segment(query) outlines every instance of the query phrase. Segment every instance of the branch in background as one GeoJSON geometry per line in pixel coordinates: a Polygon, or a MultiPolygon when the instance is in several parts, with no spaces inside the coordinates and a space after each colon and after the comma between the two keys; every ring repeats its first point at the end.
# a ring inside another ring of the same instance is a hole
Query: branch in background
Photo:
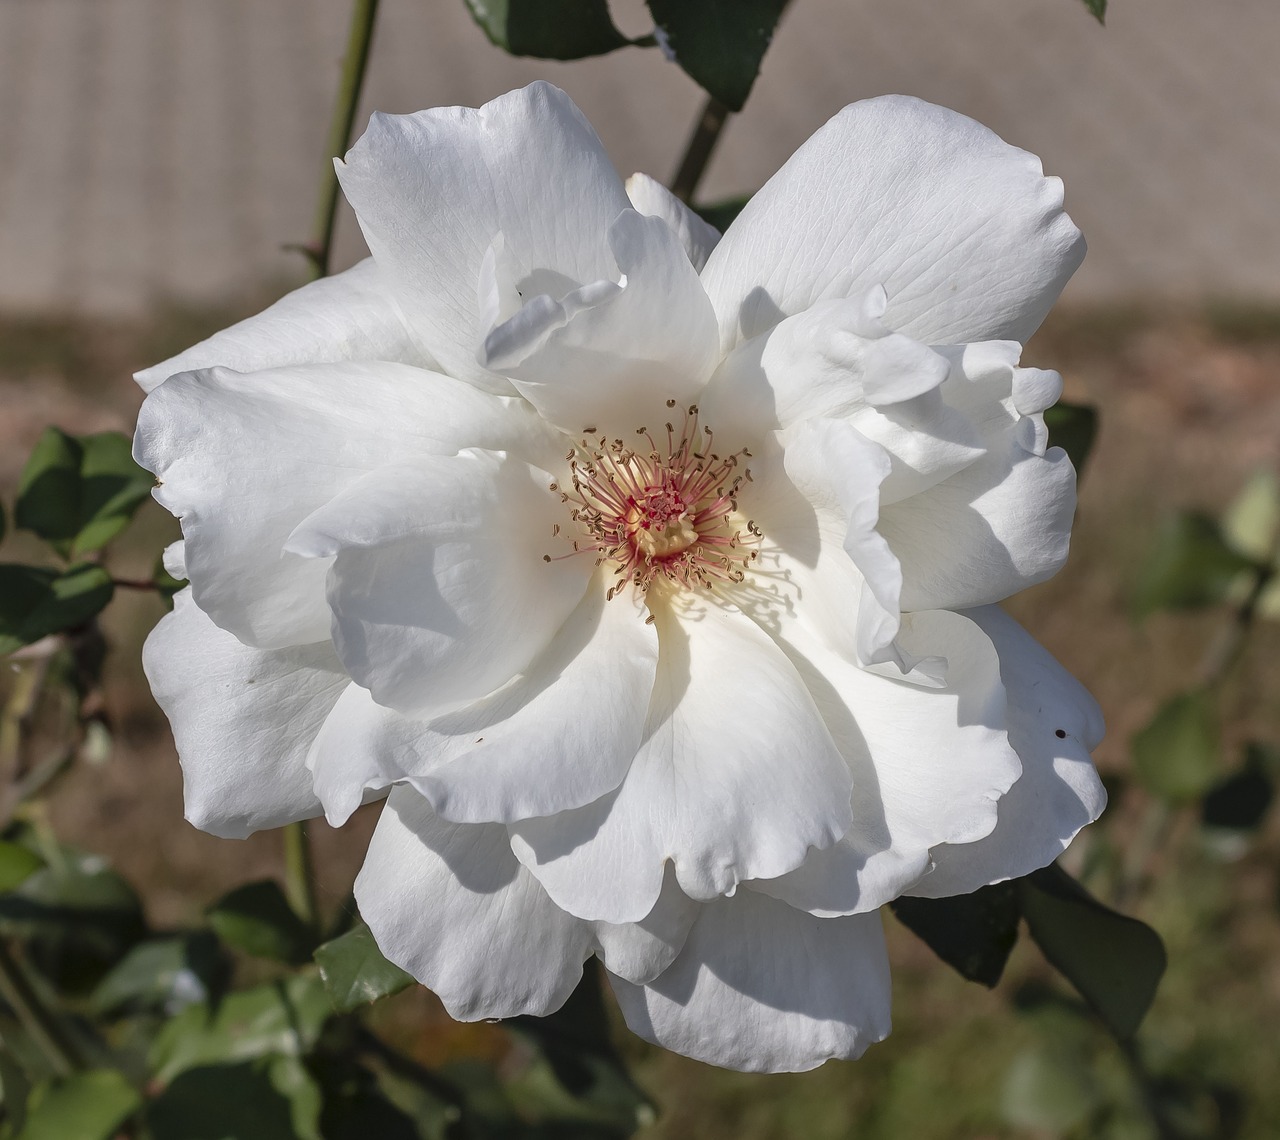
{"type": "Polygon", "coordinates": [[[706,101],[688,141],[678,169],[671,183],[672,193],[684,203],[689,204],[704,173],[730,115],[729,108],[713,96],[706,101]]]}

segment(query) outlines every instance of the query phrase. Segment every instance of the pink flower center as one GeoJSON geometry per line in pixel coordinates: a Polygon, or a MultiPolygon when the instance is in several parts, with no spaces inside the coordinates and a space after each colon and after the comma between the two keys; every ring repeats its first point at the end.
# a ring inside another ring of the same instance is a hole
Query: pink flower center
{"type": "Polygon", "coordinates": [[[574,552],[596,552],[598,565],[613,562],[618,580],[607,592],[611,600],[628,580],[642,592],[663,579],[685,587],[713,587],[716,582],[740,582],[757,555],[758,528],[740,515],[737,496],[742,485],[750,481],[750,471],[739,464],[751,454],[745,449],[723,457],[715,452],[712,429],[698,426],[698,407],[688,408],[679,433],[671,422],[665,425],[665,446],[660,445],[646,427],[636,430],[646,446],[631,448],[620,439],[592,438],[596,429],[588,429],[566,457],[570,466],[572,491],[551,484],[567,505],[583,539],[573,539],[574,552]]]}

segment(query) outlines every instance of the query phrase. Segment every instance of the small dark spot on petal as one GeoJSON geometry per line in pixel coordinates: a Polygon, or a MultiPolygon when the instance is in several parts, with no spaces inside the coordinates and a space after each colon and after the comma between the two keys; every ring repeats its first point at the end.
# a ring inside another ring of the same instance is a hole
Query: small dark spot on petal
{"type": "Polygon", "coordinates": [[[1055,730],[1055,736],[1060,739],[1065,739],[1067,735],[1066,731],[1060,728],[1055,730]]]}

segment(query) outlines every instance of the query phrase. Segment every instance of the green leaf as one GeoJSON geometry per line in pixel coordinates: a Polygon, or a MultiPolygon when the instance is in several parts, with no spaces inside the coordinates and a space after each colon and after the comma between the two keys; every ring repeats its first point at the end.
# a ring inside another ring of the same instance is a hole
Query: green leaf
{"type": "Polygon", "coordinates": [[[28,848],[16,843],[0,840],[0,893],[5,893],[15,889],[28,879],[34,872],[44,865],[44,859],[28,848]]]}
{"type": "Polygon", "coordinates": [[[1201,690],[1174,697],[1161,706],[1151,721],[1132,737],[1131,746],[1134,772],[1144,787],[1159,798],[1177,804],[1195,800],[1211,787],[1218,775],[1219,729],[1217,712],[1211,695],[1201,690]]]}
{"type": "Polygon", "coordinates": [[[214,1004],[223,995],[230,978],[230,966],[215,937],[207,931],[197,931],[177,936],[143,942],[135,947],[102,979],[90,998],[90,1008],[100,1014],[139,1010],[161,1012],[172,1016],[190,1005],[203,1002],[214,1004]]]}
{"type": "Polygon", "coordinates": [[[1073,1050],[1049,1044],[1038,1048],[1026,1050],[1016,1057],[1006,1076],[1001,1099],[1001,1113],[1007,1122],[1016,1127],[1053,1136],[1062,1136],[1084,1126],[1105,1102],[1105,1091],[1083,1057],[1073,1050]]]}
{"type": "Polygon", "coordinates": [[[1104,24],[1108,0],[1083,0],[1086,7],[1097,19],[1100,24],[1104,24]]]}
{"type": "Polygon", "coordinates": [[[0,564],[0,657],[53,633],[83,625],[103,609],[111,600],[114,588],[108,573],[100,566],[86,564],[72,567],[63,573],[49,568],[14,564],[0,564]]]}
{"type": "Polygon", "coordinates": [[[367,1140],[370,1136],[382,1140],[422,1140],[424,1134],[415,1124],[415,1119],[424,1124],[436,1125],[426,1135],[445,1135],[450,1124],[456,1121],[461,1113],[454,1105],[411,1085],[405,1078],[389,1078],[401,1086],[402,1097],[413,1100],[412,1113],[393,1103],[379,1085],[379,1078],[368,1069],[341,1058],[326,1055],[315,1059],[325,1096],[321,1117],[321,1131],[326,1140],[367,1140]]]}
{"type": "Polygon", "coordinates": [[[707,204],[696,205],[692,208],[704,221],[723,234],[750,200],[750,194],[707,204]]]}
{"type": "Polygon", "coordinates": [[[1049,434],[1049,445],[1062,447],[1067,453],[1078,475],[1082,472],[1096,440],[1099,423],[1097,409],[1091,406],[1060,402],[1045,411],[1044,418],[1049,434]]]}
{"type": "Polygon", "coordinates": [[[40,437],[22,473],[15,510],[15,524],[31,530],[51,543],[64,556],[75,557],[100,549],[126,527],[139,505],[148,497],[155,480],[132,460],[130,440],[120,433],[105,433],[75,438],[52,426],[40,437]]]}
{"type": "Polygon", "coordinates": [[[1001,883],[981,888],[971,894],[934,899],[902,896],[890,904],[895,916],[919,937],[945,962],[967,979],[991,987],[998,983],[1017,938],[1020,917],[1015,889],[1012,883],[1001,883]]]}
{"type": "Polygon", "coordinates": [[[1252,741],[1246,747],[1244,763],[1242,769],[1217,783],[1206,793],[1201,804],[1201,822],[1206,827],[1236,831],[1254,831],[1260,827],[1275,796],[1275,783],[1270,770],[1276,766],[1277,758],[1275,751],[1252,741]]]}
{"type": "Polygon", "coordinates": [[[1274,471],[1260,470],[1255,472],[1229,507],[1223,517],[1222,534],[1228,544],[1240,553],[1260,564],[1269,563],[1275,555],[1277,538],[1280,533],[1280,480],[1274,471]]]}
{"type": "Polygon", "coordinates": [[[205,912],[210,926],[227,945],[254,956],[294,963],[307,961],[315,944],[312,934],[293,910],[279,885],[270,879],[235,888],[205,912]]]}
{"type": "Polygon", "coordinates": [[[612,1044],[603,998],[602,978],[596,958],[586,962],[582,979],[561,1009],[546,1017],[517,1016],[504,1023],[508,1029],[535,1045],[545,1063],[545,1070],[534,1065],[507,1093],[519,1107],[553,1113],[560,1119],[592,1122],[620,1129],[624,1135],[655,1120],[654,1105],[632,1079],[612,1044]]]}
{"type": "Polygon", "coordinates": [[[1140,921],[1114,911],[1099,902],[1055,863],[1016,881],[1019,904],[1030,934],[1049,961],[1076,989],[1117,1039],[1128,1040],[1135,1034],[1152,1003],[1167,961],[1162,941],[1152,929],[1140,921]]]}
{"type": "Polygon", "coordinates": [[[31,1084],[21,1065],[5,1046],[0,1046],[0,1104],[3,1108],[4,1119],[11,1133],[21,1133],[26,1119],[27,1105],[31,1089],[31,1084]]]}
{"type": "Polygon", "coordinates": [[[318,1131],[298,1132],[290,1099],[277,1087],[269,1063],[242,1062],[237,1064],[199,1066],[183,1071],[147,1108],[147,1123],[152,1140],[311,1140],[318,1137],[318,1131]]]}
{"type": "Polygon", "coordinates": [[[0,541],[4,541],[3,540],[7,531],[7,517],[2,503],[0,505],[0,541]]]}
{"type": "Polygon", "coordinates": [[[1253,563],[1226,543],[1216,520],[1200,512],[1182,512],[1164,519],[1137,583],[1133,600],[1135,611],[1140,617],[1159,609],[1181,609],[1205,606],[1221,600],[1241,573],[1252,569],[1253,563]]]}
{"type": "Polygon", "coordinates": [[[62,1080],[45,1082],[35,1088],[28,1105],[28,1117],[16,1140],[110,1140],[124,1121],[142,1105],[142,1097],[119,1071],[109,1069],[82,1071],[62,1080]]]}
{"type": "Polygon", "coordinates": [[[349,931],[317,948],[314,956],[333,1010],[345,1013],[400,991],[415,983],[413,977],[384,957],[367,925],[361,921],[349,931]]]}
{"type": "Polygon", "coordinates": [[[648,0],[648,6],[658,26],[665,48],[686,73],[710,94],[733,111],[741,110],[752,87],[787,0],[648,0]]]}
{"type": "Polygon", "coordinates": [[[607,0],[465,0],[473,18],[494,44],[513,55],[565,60],[604,54],[631,43],[612,23],[607,0]]]}
{"type": "Polygon", "coordinates": [[[156,1079],[165,1083],[189,1068],[253,1060],[272,1055],[302,1056],[312,1049],[332,1011],[322,983],[316,975],[299,973],[280,981],[228,994],[213,1012],[205,1005],[192,1005],[163,1025],[151,1048],[150,1062],[156,1079]]]}

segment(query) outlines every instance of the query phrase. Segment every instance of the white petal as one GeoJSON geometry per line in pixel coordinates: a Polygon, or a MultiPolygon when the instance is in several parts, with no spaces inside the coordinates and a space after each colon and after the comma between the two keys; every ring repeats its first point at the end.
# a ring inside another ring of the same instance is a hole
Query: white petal
{"type": "Polygon", "coordinates": [[[1004,338],[1026,342],[1084,255],[1083,238],[1062,210],[1062,186],[1057,178],[1044,178],[1038,158],[1003,142],[989,130],[962,115],[904,96],[886,96],[850,105],[817,132],[747,204],[709,259],[702,278],[717,310],[725,349],[824,298],[853,295],[881,283],[889,293],[888,326],[931,345],[1004,338]]]}
{"type": "Polygon", "coordinates": [[[885,328],[880,319],[886,302],[882,288],[855,297],[820,302],[736,348],[721,365],[699,402],[709,422],[721,431],[739,431],[755,440],[761,433],[812,418],[843,418],[874,406],[899,404],[936,388],[949,376],[950,362],[924,344],[885,328]]]}
{"type": "Polygon", "coordinates": [[[644,984],[655,978],[670,966],[683,947],[689,931],[702,905],[690,899],[679,889],[672,867],[668,865],[661,893],[651,912],[639,922],[619,925],[602,922],[593,923],[598,954],[610,972],[636,984],[644,984]]]}
{"type": "Polygon", "coordinates": [[[981,629],[962,615],[941,611],[904,616],[901,637],[907,654],[946,658],[945,687],[928,688],[862,670],[834,654],[799,621],[784,619],[780,640],[813,693],[829,729],[853,771],[853,824],[835,850],[811,854],[797,871],[750,886],[820,915],[855,913],[872,909],[896,897],[927,867],[929,852],[941,842],[972,842],[989,835],[997,824],[997,804],[1023,770],[1006,734],[1006,703],[995,650],[981,629]]]}
{"type": "Polygon", "coordinates": [[[700,272],[721,236],[718,231],[677,198],[663,185],[644,173],[636,173],[626,180],[625,189],[634,209],[643,215],[661,218],[677,236],[695,270],[700,272]]]}
{"type": "Polygon", "coordinates": [[[1024,449],[1014,435],[980,460],[917,496],[883,507],[878,529],[900,562],[903,579],[901,602],[903,610],[965,608],[1000,600],[1054,575],[1066,561],[1076,498],[1075,472],[1064,451],[1053,447],[1042,457],[1024,449]]]}
{"type": "Polygon", "coordinates": [[[184,775],[185,815],[194,826],[224,838],[243,838],[253,832],[321,814],[304,761],[309,746],[349,682],[329,643],[266,652],[246,647],[203,615],[188,589],[176,594],[174,610],[158,623],[144,645],[143,664],[155,698],[170,720],[184,775]]]}
{"type": "Polygon", "coordinates": [[[889,968],[880,921],[876,914],[821,920],[745,889],[733,897],[705,903],[675,964],[646,987],[611,976],[610,981],[629,1028],[642,1037],[681,1054],[716,1065],[742,1070],[776,1072],[809,1070],[832,1058],[855,1058],[890,1031],[889,968]]]}
{"type": "Polygon", "coordinates": [[[603,585],[596,581],[545,650],[520,676],[475,704],[429,722],[409,719],[381,705],[355,685],[337,710],[350,703],[350,716],[331,716],[308,761],[331,823],[340,824],[360,803],[364,788],[406,780],[428,799],[441,817],[460,822],[506,822],[563,811],[589,803],[619,786],[640,744],[657,660],[657,635],[624,595],[606,604],[603,585]]]}
{"type": "Polygon", "coordinates": [[[219,368],[175,376],[155,390],[143,404],[134,443],[135,458],[161,480],[154,497],[183,522],[186,565],[198,605],[218,624],[249,644],[269,649],[328,639],[330,616],[323,594],[327,565],[282,552],[286,539],[300,521],[356,478],[378,466],[434,452],[452,452],[462,444],[532,448],[546,430],[521,400],[491,397],[462,382],[402,364],[353,362],[283,368],[245,375],[219,368]]]}
{"type": "Polygon", "coordinates": [[[592,945],[591,928],[556,908],[531,876],[513,858],[502,826],[454,824],[435,817],[426,801],[409,788],[395,788],[386,803],[354,888],[358,907],[384,955],[437,994],[452,1017],[460,1021],[552,1013],[564,1003],[578,981],[592,945]]]}
{"type": "Polygon", "coordinates": [[[374,114],[365,133],[337,167],[342,187],[356,213],[367,242],[406,313],[446,372],[502,391],[508,385],[475,362],[484,331],[480,326],[476,291],[483,259],[496,235],[503,234],[509,251],[521,265],[526,295],[551,291],[538,285],[552,279],[561,282],[560,296],[579,285],[611,277],[615,269],[606,240],[609,225],[630,205],[621,182],[590,125],[564,93],[542,81],[497,98],[479,109],[440,108],[402,116],[374,114]]]}
{"type": "Polygon", "coordinates": [[[290,365],[359,360],[392,360],[434,369],[435,365],[428,353],[415,343],[397,303],[386,290],[373,258],[368,258],[348,270],[310,283],[290,293],[260,314],[237,323],[164,362],[136,373],[134,378],[147,393],[174,374],[221,366],[244,373],[290,365]]]}
{"type": "Polygon", "coordinates": [[[674,234],[662,220],[627,210],[614,222],[608,237],[623,280],[620,288],[601,281],[560,299],[545,295],[529,299],[519,313],[487,334],[481,362],[509,377],[545,419],[574,434],[589,426],[610,433],[629,433],[667,418],[666,400],[687,406],[701,389],[719,358],[715,316],[698,278],[674,234]]]}
{"type": "Polygon", "coordinates": [[[529,666],[580,601],[595,567],[591,555],[549,560],[553,527],[566,518],[559,496],[547,490],[552,476],[504,453],[468,448],[452,456],[423,456],[412,464],[384,467],[359,479],[301,523],[288,540],[287,549],[317,560],[334,557],[326,596],[333,613],[333,641],[348,672],[382,704],[424,718],[456,710],[492,692],[529,666]]]}
{"type": "Polygon", "coordinates": [[[799,865],[810,847],[827,847],[850,825],[849,772],[829,736],[800,677],[765,633],[740,612],[692,597],[654,608],[661,652],[645,740],[620,790],[593,805],[544,820],[529,820],[512,826],[513,848],[561,906],[582,917],[617,923],[640,921],[660,894],[664,861],[672,860],[680,887],[697,900],[731,892],[741,879],[776,876],[799,865]]]}
{"type": "Polygon", "coordinates": [[[937,866],[908,893],[934,897],[971,892],[984,885],[1027,874],[1057,858],[1083,826],[1098,818],[1106,804],[1106,794],[1089,755],[1104,735],[1101,710],[1087,691],[1013,619],[995,606],[972,610],[967,615],[989,635],[999,654],[1002,679],[1008,695],[1009,739],[1022,760],[1023,774],[1000,802],[997,826],[989,836],[971,844],[939,846],[932,852],[937,866]]]}

